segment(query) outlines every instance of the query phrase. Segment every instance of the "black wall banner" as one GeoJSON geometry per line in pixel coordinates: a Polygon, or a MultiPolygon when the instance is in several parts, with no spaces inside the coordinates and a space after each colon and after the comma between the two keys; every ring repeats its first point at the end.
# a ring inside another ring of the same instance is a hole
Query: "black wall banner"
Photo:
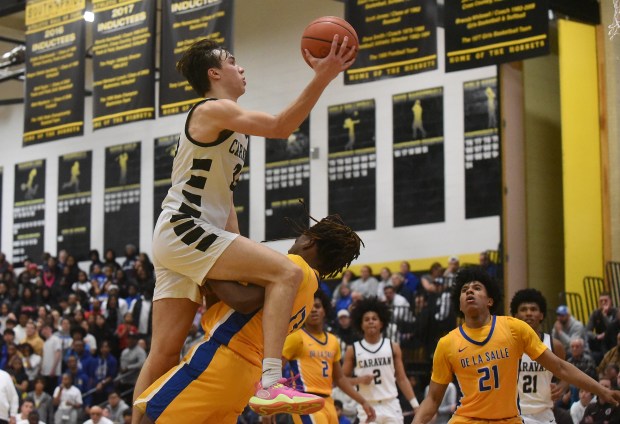
{"type": "Polygon", "coordinates": [[[13,228],[13,262],[16,267],[22,267],[24,259],[28,258],[40,264],[44,250],[45,205],[45,160],[36,160],[28,162],[20,163],[15,165],[14,207],[13,212],[14,223],[13,228]]]}
{"type": "Polygon", "coordinates": [[[154,119],[154,101],[155,36],[156,2],[137,0],[93,0],[93,10],[95,17],[93,28],[93,130],[140,120],[154,119]]]}
{"type": "Polygon", "coordinates": [[[161,205],[166,196],[171,185],[171,175],[173,162],[178,147],[179,133],[161,137],[154,139],[154,177],[154,216],[153,225],[155,225],[161,212],[161,205]]]}
{"type": "Polygon", "coordinates": [[[549,50],[548,33],[548,0],[481,1],[477,0],[445,0],[445,63],[447,72],[521,60],[547,54],[549,50]]]}
{"type": "Polygon", "coordinates": [[[352,103],[332,106],[328,107],[328,123],[329,157],[328,162],[329,214],[340,214],[346,223],[356,231],[376,229],[376,169],[375,100],[365,100],[352,103]]]}
{"type": "Polygon", "coordinates": [[[465,201],[466,219],[499,215],[501,211],[501,166],[498,121],[500,114],[498,107],[497,88],[497,78],[493,77],[464,83],[464,114],[465,132],[464,136],[465,168],[465,201]]]}
{"type": "Polygon", "coordinates": [[[58,192],[57,217],[58,221],[57,238],[57,252],[64,248],[80,261],[89,259],[88,254],[91,247],[91,225],[92,151],[85,151],[59,156],[58,181],[58,192]]]}
{"type": "Polygon", "coordinates": [[[126,244],[134,244],[137,248],[139,244],[140,212],[140,168],[141,154],[139,141],[106,148],[105,173],[104,216],[104,249],[113,248],[119,255],[123,254],[126,244]]]}
{"type": "Polygon", "coordinates": [[[408,75],[430,70],[437,69],[437,9],[436,0],[410,0],[384,1],[352,0],[346,2],[346,19],[356,30],[360,44],[356,61],[345,73],[345,84],[353,84],[408,75]]]}
{"type": "Polygon", "coordinates": [[[243,167],[233,193],[235,209],[237,216],[240,234],[246,237],[249,237],[250,220],[250,147],[251,143],[248,143],[248,149],[243,167]]]}
{"type": "Polygon", "coordinates": [[[159,111],[160,116],[164,116],[186,112],[201,96],[197,95],[181,74],[176,71],[176,64],[184,52],[192,43],[201,39],[208,38],[228,49],[232,49],[233,19],[233,0],[207,0],[197,1],[175,0],[162,0],[162,24],[159,111]]]}
{"type": "Polygon", "coordinates": [[[287,222],[286,218],[293,220],[303,228],[307,227],[309,223],[304,209],[300,203],[300,200],[304,202],[308,210],[310,210],[310,148],[309,119],[307,119],[286,139],[266,139],[265,200],[265,240],[272,240],[286,238],[294,238],[298,236],[291,223],[287,222]]]}
{"type": "Polygon", "coordinates": [[[419,91],[393,95],[393,146],[394,166],[393,170],[394,192],[394,227],[440,222],[445,220],[444,138],[443,87],[438,87],[419,91]]]}
{"type": "Polygon", "coordinates": [[[26,5],[26,70],[25,113],[23,143],[24,146],[83,134],[84,104],[85,29],[83,15],[86,0],[68,0],[60,2],[55,0],[29,0],[26,5]]]}

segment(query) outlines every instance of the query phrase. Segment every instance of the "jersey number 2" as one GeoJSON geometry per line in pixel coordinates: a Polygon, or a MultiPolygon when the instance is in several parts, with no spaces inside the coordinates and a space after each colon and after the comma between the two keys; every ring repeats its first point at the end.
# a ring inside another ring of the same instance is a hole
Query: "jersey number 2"
{"type": "Polygon", "coordinates": [[[239,175],[242,169],[242,165],[241,164],[237,164],[233,170],[233,176],[232,181],[229,188],[232,192],[236,187],[237,183],[238,183],[239,175]]]}
{"type": "Polygon", "coordinates": [[[499,380],[498,369],[497,365],[493,365],[490,370],[488,367],[481,368],[476,371],[480,374],[484,374],[479,378],[479,391],[482,392],[491,390],[492,388],[499,389],[499,380]],[[492,385],[489,381],[491,379],[491,370],[493,375],[493,381],[492,385]]]}

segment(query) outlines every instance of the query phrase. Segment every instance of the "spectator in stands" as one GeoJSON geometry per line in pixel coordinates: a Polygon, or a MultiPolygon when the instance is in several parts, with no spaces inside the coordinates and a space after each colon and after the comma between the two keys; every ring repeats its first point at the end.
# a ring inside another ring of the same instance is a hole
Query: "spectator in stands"
{"type": "Polygon", "coordinates": [[[396,293],[404,297],[411,305],[414,300],[414,293],[409,290],[405,285],[405,279],[403,274],[399,272],[400,273],[393,273],[391,276],[391,282],[394,289],[396,293]]]}
{"type": "Polygon", "coordinates": [[[115,334],[118,339],[119,343],[119,347],[121,350],[126,348],[128,344],[127,340],[130,334],[138,334],[138,330],[133,321],[133,316],[131,312],[126,312],[123,318],[123,322],[116,328],[115,334]]]}
{"type": "Polygon", "coordinates": [[[384,289],[386,285],[391,285],[391,277],[392,273],[388,267],[382,267],[379,274],[379,280],[377,297],[383,301],[385,300],[384,289]]]}
{"type": "Polygon", "coordinates": [[[422,275],[421,279],[421,283],[422,287],[426,293],[437,293],[442,291],[443,283],[443,268],[439,262],[434,262],[431,266],[429,272],[422,275]]]}
{"type": "MultiPolygon", "coordinates": [[[[604,403],[601,399],[597,397],[597,401],[589,404],[585,409],[581,423],[589,424],[592,423],[620,423],[620,407],[614,405],[610,403],[604,403]]],[[[606,378],[602,378],[599,382],[601,385],[609,389],[611,388],[611,384],[610,380],[606,378]]]]}
{"type": "MultiPolygon", "coordinates": [[[[73,336],[75,341],[77,328],[80,328],[79,332],[80,336],[91,354],[91,355],[95,355],[97,351],[98,345],[96,338],[90,333],[90,325],[88,321],[84,320],[80,323],[80,326],[73,330],[73,336]]],[[[94,316],[91,321],[94,323],[94,316]]]]}
{"type": "Polygon", "coordinates": [[[51,393],[58,381],[58,377],[61,373],[62,359],[62,340],[52,331],[52,327],[46,323],[41,330],[41,334],[45,340],[43,350],[41,365],[41,374],[45,379],[45,385],[47,393],[51,393]]]}
{"type": "Polygon", "coordinates": [[[335,327],[333,331],[336,336],[341,340],[341,350],[346,350],[346,346],[352,345],[355,341],[359,339],[352,326],[352,324],[349,309],[341,309],[337,314],[337,322],[335,327]]]}
{"type": "Polygon", "coordinates": [[[17,423],[18,422],[23,421],[27,422],[29,414],[35,409],[33,399],[27,397],[22,400],[20,408],[19,413],[16,418],[17,423]]]}
{"type": "Polygon", "coordinates": [[[606,330],[605,334],[604,343],[606,352],[616,346],[616,340],[617,336],[620,332],[620,308],[617,308],[616,318],[610,323],[606,330]]]}
{"type": "Polygon", "coordinates": [[[334,288],[332,299],[332,303],[334,306],[338,302],[340,295],[340,286],[344,283],[348,284],[350,288],[350,284],[357,278],[356,276],[351,270],[347,269],[343,273],[340,283],[334,288]]]}
{"type": "Polygon", "coordinates": [[[135,266],[137,259],[137,249],[135,245],[131,244],[127,244],[125,247],[125,259],[122,264],[121,267],[125,274],[125,277],[129,279],[135,278],[136,274],[135,266]]]}
{"type": "MultiPolygon", "coordinates": [[[[0,301],[0,333],[1,335],[6,327],[6,321],[8,320],[11,313],[10,308],[8,303],[1,300],[0,301]]],[[[4,283],[0,282],[0,295],[2,290],[6,290],[6,286],[4,283]]]]}
{"type": "Polygon", "coordinates": [[[124,424],[131,424],[132,418],[132,408],[127,408],[129,409],[124,410],[122,414],[122,416],[123,420],[121,422],[124,424]]]}
{"type": "MultiPolygon", "coordinates": [[[[434,418],[433,424],[447,424],[452,416],[456,409],[457,403],[457,389],[453,382],[449,383],[441,403],[434,418]]],[[[429,390],[429,386],[427,386],[424,392],[424,397],[426,397],[429,390]]]]}
{"type": "Polygon", "coordinates": [[[89,411],[90,419],[84,422],[84,424],[114,424],[110,419],[103,416],[103,409],[98,406],[92,406],[89,411]]]}
{"type": "MultiPolygon", "coordinates": [[[[138,295],[137,299],[131,302],[129,306],[129,312],[131,312],[133,316],[133,320],[138,330],[138,334],[146,336],[152,334],[152,314],[153,310],[152,306],[152,302],[154,290],[154,285],[145,286],[143,293],[138,295]]],[[[196,325],[200,326],[199,321],[196,325]]]]}
{"type": "Polygon", "coordinates": [[[129,405],[123,400],[118,392],[114,391],[108,395],[108,404],[109,414],[108,418],[115,424],[122,424],[123,420],[122,415],[125,410],[129,408],[129,405]]]}
{"type": "Polygon", "coordinates": [[[338,424],[351,424],[351,420],[344,415],[343,410],[343,402],[340,400],[336,399],[335,401],[334,399],[334,407],[335,407],[338,419],[338,424]]]}
{"type": "Polygon", "coordinates": [[[599,296],[598,303],[599,307],[593,311],[588,321],[587,325],[588,345],[591,353],[596,362],[600,361],[608,349],[605,343],[605,336],[608,326],[616,319],[617,309],[612,304],[611,296],[609,292],[602,292],[599,296]]]}
{"type": "MultiPolygon", "coordinates": [[[[90,369],[91,365],[92,357],[89,350],[86,349],[84,341],[78,338],[73,341],[71,348],[64,353],[63,360],[68,367],[69,358],[73,357],[76,358],[77,362],[76,364],[80,370],[86,371],[90,369]]],[[[75,379],[74,380],[74,385],[79,386],[75,379]]]]}
{"type": "Polygon", "coordinates": [[[138,334],[128,334],[128,346],[122,351],[120,361],[120,371],[122,375],[120,380],[119,389],[123,392],[134,388],[139,372],[143,365],[146,359],[146,353],[144,349],[138,345],[138,334]]]}
{"type": "Polygon", "coordinates": [[[112,249],[108,248],[105,252],[104,257],[104,267],[106,266],[111,267],[112,270],[115,274],[116,270],[121,269],[121,267],[117,261],[116,258],[116,252],[112,249]]]}
{"type": "Polygon", "coordinates": [[[451,279],[455,278],[458,271],[460,267],[460,262],[458,257],[456,256],[451,256],[448,261],[448,264],[444,272],[444,277],[451,278],[451,279]]]}
{"type": "Polygon", "coordinates": [[[12,328],[8,328],[4,330],[2,343],[0,345],[0,369],[4,370],[8,366],[9,352],[9,346],[16,344],[15,343],[15,334],[12,328]]]}
{"type": "MultiPolygon", "coordinates": [[[[68,356],[66,363],[66,369],[65,373],[70,374],[72,378],[73,385],[79,389],[82,394],[86,393],[90,388],[90,378],[87,373],[87,369],[80,368],[78,360],[76,356],[68,356]]],[[[89,399],[83,399],[83,404],[88,405],[90,404],[89,399]]]]}
{"type": "Polygon", "coordinates": [[[580,337],[574,337],[570,343],[570,357],[566,360],[586,374],[596,380],[598,376],[596,372],[596,365],[593,359],[585,350],[585,341],[580,337]]]}
{"type": "Polygon", "coordinates": [[[414,319],[411,310],[410,305],[406,298],[396,293],[392,284],[384,286],[384,295],[385,301],[392,313],[392,321],[398,324],[410,322],[414,319]]]}
{"type": "Polygon", "coordinates": [[[8,271],[12,271],[12,266],[6,259],[6,255],[2,252],[0,252],[0,274],[4,274],[8,271]]]}
{"type": "Polygon", "coordinates": [[[14,312],[18,317],[18,323],[13,329],[15,336],[14,343],[18,343],[26,337],[26,326],[30,319],[29,314],[25,312],[21,313],[22,312],[14,312]]]}
{"type": "Polygon", "coordinates": [[[498,269],[497,265],[491,259],[489,250],[484,250],[486,251],[481,252],[479,256],[479,264],[491,277],[496,278],[498,277],[498,269]]]}
{"type": "Polygon", "coordinates": [[[32,349],[37,355],[41,355],[43,351],[43,347],[44,341],[40,336],[37,331],[35,323],[32,321],[28,321],[25,328],[25,337],[17,342],[20,344],[26,343],[30,345],[32,349]]]}
{"type": "Polygon", "coordinates": [[[348,310],[352,303],[352,295],[349,283],[343,282],[338,287],[338,295],[339,293],[338,299],[334,304],[334,309],[337,313],[341,310],[348,310]]]}
{"type": "Polygon", "coordinates": [[[40,420],[40,415],[38,411],[39,410],[33,409],[29,414],[27,419],[26,420],[18,421],[17,424],[46,424],[46,423],[40,420]]]}
{"type": "Polygon", "coordinates": [[[36,299],[34,293],[34,286],[27,286],[23,287],[21,295],[13,305],[13,309],[16,315],[20,317],[20,326],[23,326],[25,329],[25,323],[35,315],[36,309],[36,299]],[[25,321],[24,323],[21,317],[23,315],[25,315],[25,321]]]}
{"type": "Polygon", "coordinates": [[[617,336],[617,345],[606,353],[602,360],[599,364],[597,368],[597,373],[600,375],[604,373],[605,369],[609,364],[613,364],[620,365],[620,333],[617,336]]]}
{"type": "MultiPolygon", "coordinates": [[[[91,332],[97,341],[97,345],[101,345],[101,343],[105,340],[109,341],[111,344],[113,339],[115,339],[114,332],[107,324],[106,318],[102,315],[95,315],[95,322],[92,327],[91,332]]],[[[117,343],[113,343],[111,346],[112,351],[116,351],[117,343]]]]}
{"type": "Polygon", "coordinates": [[[31,386],[34,382],[35,378],[39,375],[41,368],[41,361],[42,357],[34,352],[31,345],[29,343],[25,343],[19,346],[22,353],[22,358],[24,369],[28,377],[29,382],[31,386]]]}
{"type": "Polygon", "coordinates": [[[70,349],[73,342],[73,339],[71,333],[71,324],[70,320],[66,317],[60,317],[60,329],[56,333],[62,344],[63,358],[66,351],[70,349]]]}
{"type": "Polygon", "coordinates": [[[101,261],[99,252],[95,249],[93,249],[89,251],[89,258],[91,262],[89,265],[89,274],[92,275],[94,271],[95,266],[99,266],[100,270],[103,265],[101,261]]]}
{"type": "Polygon", "coordinates": [[[37,377],[34,381],[34,390],[28,393],[28,397],[32,398],[35,406],[40,416],[40,420],[47,424],[52,424],[54,421],[54,410],[52,397],[44,391],[46,383],[45,379],[42,377],[37,377]]]}
{"type": "Polygon", "coordinates": [[[609,363],[605,368],[603,375],[604,378],[608,378],[611,381],[612,389],[616,390],[620,389],[619,388],[617,383],[618,377],[620,374],[620,366],[616,363],[609,363]]]}
{"type": "Polygon", "coordinates": [[[419,289],[420,283],[420,279],[411,271],[409,261],[402,261],[400,264],[400,272],[404,279],[404,286],[412,293],[417,293],[419,289]]]}
{"type": "Polygon", "coordinates": [[[100,345],[100,353],[93,361],[93,385],[96,390],[93,396],[93,403],[96,404],[102,403],[114,389],[114,380],[118,373],[118,361],[111,353],[111,349],[109,340],[103,340],[100,345]]]}
{"type": "MultiPolygon", "coordinates": [[[[14,354],[9,361],[9,366],[7,370],[11,376],[14,382],[15,386],[18,391],[20,395],[27,392],[29,388],[29,382],[28,377],[24,369],[21,355],[14,354]]],[[[13,346],[17,349],[15,345],[11,345],[13,346]]]]}
{"type": "Polygon", "coordinates": [[[53,403],[57,408],[54,419],[56,424],[77,424],[79,420],[79,417],[82,405],[82,398],[80,390],[75,386],[73,384],[71,374],[66,373],[62,375],[61,384],[55,388],[53,395],[53,403]]]}
{"type": "Polygon", "coordinates": [[[92,289],[92,284],[88,277],[87,273],[81,269],[77,274],[77,279],[72,285],[72,290],[75,292],[82,291],[85,295],[90,296],[92,289]]]}
{"type": "Polygon", "coordinates": [[[552,331],[552,336],[562,342],[567,352],[570,348],[570,340],[576,337],[580,337],[586,342],[585,349],[588,350],[587,343],[586,331],[583,323],[572,317],[568,308],[566,305],[560,305],[556,310],[557,318],[552,331]]]}
{"type": "Polygon", "coordinates": [[[373,297],[377,297],[378,285],[378,281],[372,274],[372,269],[367,265],[363,265],[360,269],[360,277],[352,282],[350,287],[352,292],[356,292],[360,294],[363,298],[373,297]]]}

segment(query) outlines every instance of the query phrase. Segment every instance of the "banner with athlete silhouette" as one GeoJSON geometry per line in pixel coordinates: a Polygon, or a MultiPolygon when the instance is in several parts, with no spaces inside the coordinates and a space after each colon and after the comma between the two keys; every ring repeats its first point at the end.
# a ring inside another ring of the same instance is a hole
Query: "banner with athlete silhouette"
{"type": "Polygon", "coordinates": [[[71,253],[79,261],[89,260],[88,253],[91,247],[91,229],[92,167],[92,150],[63,155],[59,157],[58,172],[57,232],[57,251],[64,249],[71,253]]]}
{"type": "Polygon", "coordinates": [[[27,0],[25,9],[26,41],[25,61],[26,71],[24,110],[24,124],[23,145],[26,146],[83,134],[84,108],[85,54],[85,22],[83,17],[85,6],[85,0],[60,1],[56,0],[27,0]]]}
{"type": "Polygon", "coordinates": [[[237,216],[240,234],[246,237],[249,237],[250,223],[250,149],[251,143],[249,142],[247,151],[243,167],[233,193],[233,199],[237,216]]]}
{"type": "Polygon", "coordinates": [[[500,215],[502,206],[502,193],[500,144],[498,122],[500,116],[497,81],[497,77],[493,77],[464,83],[464,129],[465,205],[466,219],[500,215]]]}
{"type": "Polygon", "coordinates": [[[176,65],[185,51],[193,42],[207,38],[228,49],[232,49],[233,21],[233,14],[234,0],[191,1],[181,0],[162,0],[161,59],[159,93],[159,116],[165,116],[185,112],[203,96],[196,94],[183,76],[176,69],[176,65]]]}
{"type": "Polygon", "coordinates": [[[328,188],[329,192],[328,196],[329,214],[339,213],[346,223],[356,231],[376,229],[376,145],[375,100],[363,100],[355,102],[328,107],[328,188]]]}
{"type": "Polygon", "coordinates": [[[393,139],[394,227],[441,222],[445,221],[444,134],[443,107],[443,87],[439,87],[393,95],[393,139]]]}
{"type": "Polygon", "coordinates": [[[286,139],[266,139],[265,146],[266,150],[265,181],[265,240],[273,240],[285,238],[295,238],[298,234],[286,219],[290,219],[305,229],[309,224],[308,219],[303,207],[300,203],[301,200],[309,211],[310,207],[310,146],[309,117],[286,139]]]}
{"type": "Polygon", "coordinates": [[[177,146],[178,146],[179,134],[175,134],[159,137],[154,140],[154,199],[153,208],[154,216],[153,225],[154,227],[161,212],[161,205],[166,196],[171,185],[171,175],[174,157],[176,156],[177,146]]]}
{"type": "Polygon", "coordinates": [[[345,85],[354,84],[409,75],[437,69],[437,0],[407,0],[385,1],[350,0],[345,2],[345,18],[356,30],[359,41],[359,50],[355,61],[351,67],[345,71],[345,85]]]}
{"type": "Polygon", "coordinates": [[[23,261],[28,258],[36,262],[40,261],[44,251],[45,205],[46,160],[42,159],[15,164],[14,206],[13,211],[13,266],[18,267],[23,266],[23,261]]]}
{"type": "Polygon", "coordinates": [[[93,0],[93,10],[94,14],[92,59],[93,75],[93,126],[94,130],[136,121],[155,118],[155,42],[156,2],[137,0],[93,0]]]}
{"type": "Polygon", "coordinates": [[[104,214],[104,249],[113,248],[117,254],[121,255],[124,251],[127,244],[132,244],[139,248],[140,208],[140,186],[141,142],[132,142],[106,148],[105,167],[104,214]]]}

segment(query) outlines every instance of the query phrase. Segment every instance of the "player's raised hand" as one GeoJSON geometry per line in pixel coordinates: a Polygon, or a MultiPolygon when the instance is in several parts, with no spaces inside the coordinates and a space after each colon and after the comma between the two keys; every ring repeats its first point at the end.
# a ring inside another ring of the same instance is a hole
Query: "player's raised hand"
{"type": "Polygon", "coordinates": [[[331,46],[329,54],[323,58],[314,57],[307,49],[303,50],[307,61],[318,75],[323,75],[331,80],[336,77],[339,73],[349,68],[354,61],[356,56],[356,46],[354,46],[347,48],[349,41],[349,37],[345,36],[340,46],[338,46],[339,38],[339,34],[335,34],[331,46]]]}

